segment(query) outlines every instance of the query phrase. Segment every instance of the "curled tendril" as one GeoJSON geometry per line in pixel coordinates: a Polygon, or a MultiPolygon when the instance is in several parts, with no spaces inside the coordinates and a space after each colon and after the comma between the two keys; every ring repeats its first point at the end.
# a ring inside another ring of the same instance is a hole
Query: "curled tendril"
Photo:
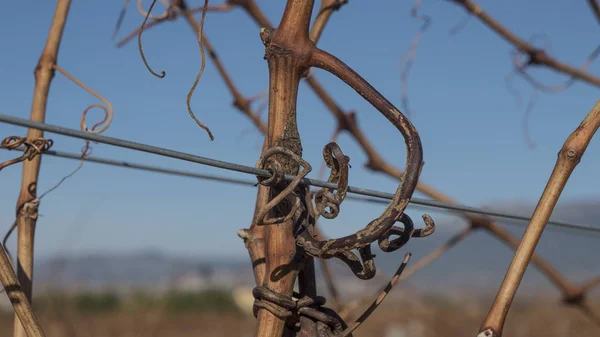
{"type": "Polygon", "coordinates": [[[188,111],[193,120],[203,129],[207,132],[211,141],[215,139],[212,133],[208,127],[198,120],[193,112],[190,104],[192,96],[205,68],[206,60],[204,49],[203,36],[204,22],[208,7],[208,0],[205,0],[204,4],[201,18],[197,34],[199,47],[200,47],[201,59],[201,67],[196,77],[192,87],[189,92],[186,100],[188,111]]]}
{"type": "Polygon", "coordinates": [[[404,225],[404,228],[396,226],[394,226],[388,230],[385,234],[378,239],[378,244],[381,250],[385,252],[392,252],[404,246],[409,240],[412,237],[424,238],[434,233],[435,229],[435,224],[433,220],[429,215],[425,214],[422,216],[425,223],[426,227],[422,229],[415,229],[413,221],[407,214],[403,214],[399,221],[404,225]],[[391,240],[389,238],[394,235],[398,235],[398,238],[391,240]]]}
{"type": "Polygon", "coordinates": [[[9,136],[2,140],[1,145],[1,146],[10,150],[16,149],[27,141],[27,140],[28,139],[17,136],[9,136]]]}
{"type": "MultiPolygon", "coordinates": [[[[110,125],[113,119],[114,111],[111,103],[99,94],[91,89],[60,67],[54,64],[54,68],[82,88],[102,101],[106,105],[96,104],[92,104],[84,109],[80,122],[80,127],[81,131],[94,134],[99,134],[106,130],[110,125]],[[89,111],[94,108],[99,108],[103,110],[104,114],[103,119],[95,123],[90,129],[86,123],[86,118],[89,111]],[[101,128],[96,130],[99,126],[101,128]]],[[[65,176],[56,184],[40,196],[39,199],[41,199],[48,194],[56,189],[66,180],[78,172],[82,167],[85,160],[91,153],[90,141],[86,140],[81,152],[81,158],[78,166],[72,172],[65,176]]]]}
{"type": "Polygon", "coordinates": [[[348,185],[348,170],[350,157],[344,155],[338,144],[334,142],[330,142],[323,148],[323,156],[327,165],[331,170],[328,182],[334,183],[338,184],[337,193],[334,193],[332,189],[324,188],[318,191],[315,195],[315,205],[320,215],[328,219],[334,219],[339,213],[339,208],[346,196],[348,185]],[[331,209],[327,212],[327,208],[331,209]]]}
{"type": "Polygon", "coordinates": [[[354,275],[360,279],[366,280],[370,279],[374,277],[376,273],[376,268],[374,260],[375,256],[371,251],[371,247],[372,246],[368,245],[357,249],[361,258],[359,259],[357,255],[350,251],[341,252],[336,254],[335,257],[339,259],[343,262],[350,268],[354,275]]]}
{"type": "Polygon", "coordinates": [[[101,133],[107,129],[110,125],[112,121],[114,113],[114,110],[111,103],[106,99],[102,96],[84,84],[59,66],[54,64],[54,69],[56,70],[79,86],[100,100],[105,104],[104,106],[99,104],[93,104],[89,106],[83,111],[81,120],[80,121],[80,127],[82,131],[97,134],[101,133]],[[104,117],[101,121],[97,123],[90,129],[88,127],[85,122],[87,114],[91,109],[96,107],[104,110],[104,117]],[[95,130],[95,128],[103,124],[104,124],[99,130],[95,130]]]}
{"type": "Polygon", "coordinates": [[[149,72],[150,72],[155,76],[159,78],[163,78],[166,76],[166,72],[163,69],[160,74],[154,72],[148,63],[144,54],[142,46],[141,38],[144,27],[147,21],[151,11],[157,0],[153,0],[152,3],[149,8],[148,12],[146,14],[138,33],[138,49],[142,58],[144,64],[147,68],[149,72]]]}
{"type": "Polygon", "coordinates": [[[257,168],[268,170],[272,172],[273,176],[267,179],[263,178],[258,178],[259,183],[265,186],[275,186],[283,181],[284,175],[283,165],[272,158],[275,155],[285,155],[300,165],[303,169],[299,173],[288,185],[284,190],[260,209],[255,218],[258,225],[271,224],[286,221],[292,218],[300,208],[302,204],[300,199],[294,191],[303,179],[312,169],[311,165],[299,156],[288,149],[281,147],[273,147],[264,152],[257,163],[257,168]],[[279,204],[285,199],[289,200],[290,198],[293,199],[293,207],[287,216],[267,219],[265,218],[269,211],[279,204]]]}
{"type": "Polygon", "coordinates": [[[0,146],[1,146],[9,150],[15,149],[24,144],[25,148],[22,155],[16,158],[0,163],[0,170],[8,166],[27,160],[31,160],[38,155],[48,151],[53,145],[53,140],[49,139],[41,138],[34,139],[30,141],[25,138],[17,136],[8,136],[0,142],[0,146]]]}
{"type": "MultiPolygon", "coordinates": [[[[147,13],[142,7],[142,1],[144,0],[138,0],[137,3],[137,8],[139,13],[144,16],[150,18],[154,20],[164,20],[168,18],[170,14],[170,10],[172,6],[168,1],[162,0],[161,1],[166,7],[165,11],[160,15],[158,16],[151,15],[150,12],[152,9],[152,5],[147,13]]],[[[153,0],[153,4],[156,2],[156,0],[153,0]]]]}

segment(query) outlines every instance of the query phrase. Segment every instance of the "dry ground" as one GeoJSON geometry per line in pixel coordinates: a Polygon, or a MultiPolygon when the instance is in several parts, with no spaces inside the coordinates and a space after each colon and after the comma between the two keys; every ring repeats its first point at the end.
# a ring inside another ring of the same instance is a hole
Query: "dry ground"
{"type": "MultiPolygon", "coordinates": [[[[165,336],[172,337],[223,336],[252,337],[255,323],[254,319],[238,313],[159,314],[155,312],[119,312],[100,314],[87,314],[72,312],[45,311],[39,315],[48,337],[142,337],[165,336]]],[[[431,337],[435,336],[454,337],[476,336],[476,332],[490,302],[481,300],[448,301],[429,299],[389,301],[378,309],[375,314],[353,335],[359,337],[431,337]]],[[[535,302],[517,302],[511,311],[504,335],[512,337],[536,337],[600,336],[600,318],[594,324],[576,308],[562,306],[552,299],[535,302]]],[[[10,313],[2,313],[0,317],[0,336],[11,336],[12,320],[10,313]]],[[[593,309],[600,314],[600,302],[596,301],[593,309]]]]}

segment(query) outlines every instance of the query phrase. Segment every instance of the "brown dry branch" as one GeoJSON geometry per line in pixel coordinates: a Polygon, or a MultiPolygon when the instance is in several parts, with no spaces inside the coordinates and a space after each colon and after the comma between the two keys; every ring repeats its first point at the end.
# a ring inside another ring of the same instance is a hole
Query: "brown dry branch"
{"type": "Polygon", "coordinates": [[[344,5],[348,3],[348,0],[322,0],[318,13],[311,28],[309,36],[312,41],[316,43],[318,42],[321,36],[326,25],[333,13],[333,12],[338,10],[344,5]]]}
{"type": "MultiPolygon", "coordinates": [[[[577,81],[577,77],[572,76],[563,83],[558,85],[550,86],[543,84],[530,75],[526,70],[529,64],[519,59],[520,55],[518,51],[513,51],[511,54],[516,73],[520,75],[524,79],[535,89],[543,92],[552,93],[556,93],[565,90],[571,86],[577,81]]],[[[600,45],[594,49],[586,59],[580,69],[582,71],[586,71],[593,62],[600,54],[600,45]]]]}
{"type": "Polygon", "coordinates": [[[21,288],[16,276],[11,262],[4,248],[4,246],[0,245],[0,280],[6,293],[7,294],[15,312],[17,320],[21,323],[27,337],[44,337],[45,335],[34,313],[28,297],[21,288]]]}
{"type": "Polygon", "coordinates": [[[599,0],[588,0],[588,2],[592,9],[594,14],[600,24],[600,3],[597,1],[599,0]]]}
{"type": "MultiPolygon", "coordinates": [[[[250,229],[239,230],[238,234],[244,241],[245,245],[249,252],[253,267],[257,285],[261,285],[264,279],[264,254],[264,227],[257,225],[257,218],[261,209],[265,207],[267,203],[267,191],[264,186],[259,185],[255,213],[250,229]]],[[[314,43],[317,43],[327,23],[334,11],[338,9],[348,2],[343,0],[323,0],[318,15],[310,30],[309,36],[314,43]]],[[[333,278],[333,274],[326,259],[319,259],[322,270],[324,274],[332,305],[335,311],[341,309],[341,302],[338,291],[333,278]]],[[[323,163],[318,174],[320,178],[325,172],[325,164],[323,163]]],[[[330,142],[335,142],[339,133],[338,129],[332,137],[330,142]]],[[[315,235],[322,238],[322,233],[315,227],[315,235]]],[[[266,149],[266,137],[262,152],[264,153],[266,149]]],[[[259,127],[259,129],[264,135],[266,130],[259,127]]],[[[310,285],[302,284],[307,287],[310,287],[310,285]]]]}
{"type": "Polygon", "coordinates": [[[496,297],[482,325],[479,336],[485,337],[502,335],[502,330],[511,304],[537,244],[557,202],[571,174],[580,161],[588,145],[596,131],[600,126],[600,100],[594,106],[579,126],[567,139],[558,154],[558,158],[554,169],[535,210],[528,226],[519,245],[496,297]]]}
{"type": "MultiPolygon", "coordinates": [[[[33,208],[34,214],[29,216],[20,212],[23,207],[36,198],[36,189],[42,157],[38,156],[29,161],[23,163],[22,183],[16,207],[17,213],[18,242],[17,247],[17,274],[18,280],[27,299],[31,302],[33,273],[34,236],[37,217],[37,209],[33,208]]],[[[69,9],[71,4],[71,0],[58,0],[46,43],[41,56],[35,69],[35,84],[30,119],[37,122],[44,122],[50,84],[54,74],[54,65],[56,64],[58,52],[69,9]]],[[[26,337],[26,332],[16,316],[14,328],[14,337],[26,337]]],[[[30,128],[27,133],[27,139],[34,139],[43,137],[43,131],[30,128]]]]}
{"type": "MultiPolygon", "coordinates": [[[[296,98],[301,76],[308,67],[306,58],[301,57],[307,47],[309,25],[313,3],[313,0],[289,0],[287,4],[278,28],[271,33],[262,30],[261,37],[266,47],[265,58],[268,62],[269,72],[269,121],[264,155],[272,148],[282,148],[290,154],[301,157],[302,149],[296,123],[296,98]]],[[[261,286],[289,298],[293,293],[293,287],[301,265],[296,261],[297,251],[293,230],[297,220],[293,217],[277,223],[266,226],[265,235],[265,277],[261,286]]],[[[255,336],[266,337],[280,337],[284,330],[285,321],[268,310],[259,309],[257,313],[257,327],[255,336]]],[[[282,173],[296,175],[299,169],[299,163],[282,156],[273,157],[281,168],[282,173]]],[[[288,218],[286,214],[292,214],[290,205],[281,205],[271,211],[271,218],[288,218]]],[[[267,204],[280,195],[283,189],[269,186],[267,204]]],[[[260,207],[255,216],[256,221],[263,221],[262,210],[266,207],[260,207]]]]}
{"type": "MultiPolygon", "coordinates": [[[[517,97],[517,102],[520,103],[520,93],[512,87],[513,74],[517,74],[532,86],[534,90],[526,107],[523,119],[523,128],[524,136],[530,148],[532,148],[536,145],[530,140],[528,129],[528,121],[537,99],[537,92],[556,93],[563,91],[567,89],[577,82],[577,78],[572,76],[564,82],[562,84],[550,86],[540,82],[526,71],[530,64],[520,59],[521,53],[517,50],[511,52],[514,67],[514,71],[506,77],[507,86],[509,86],[511,93],[517,97]]],[[[580,68],[582,71],[586,71],[589,67],[600,54],[600,44],[590,53],[580,68]]],[[[547,39],[545,35],[536,34],[528,41],[532,45],[536,39],[541,37],[547,39]]],[[[550,45],[545,50],[550,51],[550,45]]]]}
{"type": "Polygon", "coordinates": [[[528,57],[527,64],[533,66],[544,66],[563,74],[568,75],[596,86],[600,86],[600,77],[590,74],[585,71],[569,65],[549,56],[547,52],[543,49],[536,48],[531,44],[523,40],[501,24],[483,10],[481,6],[469,0],[453,0],[451,1],[463,7],[469,13],[476,17],[492,30],[514,46],[520,53],[524,54],[528,57]]]}
{"type": "MultiPolygon", "coordinates": [[[[581,67],[575,68],[560,61],[550,56],[548,49],[534,47],[534,41],[524,41],[518,37],[488,14],[483,11],[479,5],[469,0],[452,0],[456,3],[459,4],[470,14],[478,18],[491,29],[510,43],[516,48],[511,54],[515,68],[515,72],[528,82],[535,90],[554,93],[562,91],[568,88],[580,79],[593,85],[600,86],[600,77],[591,74],[586,71],[589,66],[600,54],[600,45],[596,47],[586,59],[581,67]],[[550,86],[541,83],[527,72],[527,68],[531,66],[544,66],[558,72],[570,76],[562,85],[550,86]],[[520,56],[526,56],[527,60],[520,60],[520,56]]],[[[527,123],[529,114],[533,108],[531,99],[530,104],[527,108],[525,113],[524,120],[525,135],[529,148],[534,147],[528,135],[527,123]]],[[[594,0],[588,0],[594,10],[597,9],[598,3],[594,0]]]]}
{"type": "Polygon", "coordinates": [[[408,116],[412,114],[409,107],[408,90],[408,76],[415,58],[418,46],[424,34],[431,24],[431,18],[427,15],[419,14],[419,10],[423,0],[416,0],[411,9],[410,13],[411,17],[423,22],[414,38],[408,51],[401,59],[404,65],[401,74],[401,83],[402,105],[408,116]]]}

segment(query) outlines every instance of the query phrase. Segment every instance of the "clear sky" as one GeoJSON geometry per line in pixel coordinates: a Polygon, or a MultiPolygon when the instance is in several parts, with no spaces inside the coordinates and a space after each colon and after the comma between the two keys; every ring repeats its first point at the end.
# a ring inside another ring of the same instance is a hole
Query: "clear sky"
{"type": "MultiPolygon", "coordinates": [[[[523,105],[518,107],[504,80],[511,69],[509,45],[473,18],[456,37],[447,32],[467,16],[462,9],[446,1],[426,1],[422,10],[433,17],[433,24],[421,42],[410,78],[409,94],[414,114],[411,119],[422,137],[425,164],[421,179],[466,204],[475,205],[521,200],[535,203],[547,182],[562,143],[600,97],[599,89],[580,82],[560,94],[540,94],[530,121],[530,135],[537,147],[530,149],[522,134],[523,105]]],[[[143,33],[144,51],[155,71],[166,70],[166,77],[158,80],[145,69],[134,41],[118,50],[111,36],[122,2],[73,1],[58,59],[59,65],[111,101],[115,110],[113,123],[103,134],[199,155],[253,166],[258,158],[263,136],[231,105],[232,99],[210,60],[191,102],[198,118],[210,127],[216,139],[212,142],[188,115],[185,100],[201,63],[196,38],[184,21],[163,24],[143,33]]],[[[121,251],[155,248],[179,254],[245,256],[245,250],[235,231],[248,226],[254,207],[255,189],[86,163],[79,173],[43,200],[35,250],[42,255],[64,252],[121,251]]],[[[421,23],[409,17],[410,1],[383,1],[376,2],[352,1],[333,16],[319,45],[350,65],[400,108],[400,57],[408,48],[421,23]]],[[[0,113],[29,118],[34,81],[33,69],[41,53],[56,1],[23,2],[10,0],[3,7],[6,14],[0,22],[2,49],[0,53],[0,113]]],[[[580,65],[595,46],[600,28],[585,1],[479,1],[482,7],[525,39],[542,32],[551,37],[553,55],[572,65],[580,65]]],[[[267,88],[269,78],[258,26],[239,8],[227,13],[209,13],[204,30],[242,93],[249,97],[267,88]]],[[[385,158],[397,166],[404,166],[404,144],[400,135],[374,108],[336,78],[317,69],[314,73],[344,109],[356,109],[359,123],[385,158]]],[[[335,127],[335,120],[305,84],[301,85],[297,112],[305,157],[314,167],[309,176],[315,178],[323,161],[321,152],[335,127]]],[[[83,108],[99,101],[57,72],[52,82],[46,122],[77,129],[83,108]]],[[[600,200],[597,173],[600,166],[600,140],[595,138],[568,183],[561,200],[587,199],[600,200]]],[[[351,138],[343,134],[338,142],[351,161],[350,185],[394,192],[396,181],[363,168],[366,156],[351,138]]],[[[99,144],[95,144],[93,155],[163,166],[254,179],[246,175],[99,144]]],[[[338,218],[324,223],[328,235],[344,235],[363,226],[382,212],[383,206],[346,201],[338,218]]],[[[12,222],[22,167],[14,166],[0,172],[0,228],[8,228],[12,222]]],[[[76,161],[44,157],[38,190],[42,193],[77,166],[76,161]]],[[[83,145],[82,141],[51,134],[55,150],[78,152],[83,145]]],[[[285,1],[257,1],[274,24],[278,23],[285,1]]],[[[143,21],[132,1],[119,36],[123,36],[143,21]]],[[[0,136],[25,135],[25,128],[1,124],[0,136]]],[[[566,78],[538,69],[535,74],[555,85],[566,78]]],[[[514,82],[526,100],[533,91],[522,79],[514,82]]],[[[457,222],[444,222],[439,231],[456,231],[457,222]]],[[[13,157],[15,153],[0,151],[0,161],[13,157]]],[[[421,209],[408,211],[419,222],[421,209]]],[[[589,71],[600,75],[600,64],[594,64],[589,71]]],[[[163,7],[157,3],[153,14],[159,14],[163,7]]],[[[190,1],[190,5],[200,5],[203,1],[190,1]]],[[[100,115],[95,109],[89,119],[100,115]]]]}

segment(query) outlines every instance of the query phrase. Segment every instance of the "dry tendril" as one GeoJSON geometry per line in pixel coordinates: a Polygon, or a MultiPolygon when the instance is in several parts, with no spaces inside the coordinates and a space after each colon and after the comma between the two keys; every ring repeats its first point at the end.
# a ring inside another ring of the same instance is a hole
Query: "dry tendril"
{"type": "Polygon", "coordinates": [[[151,5],[150,6],[148,11],[145,16],[142,24],[139,30],[138,35],[138,49],[142,58],[144,64],[147,68],[149,72],[150,72],[155,76],[159,78],[163,78],[166,76],[166,72],[163,69],[160,74],[154,72],[148,63],[145,56],[143,51],[141,39],[142,33],[144,31],[144,27],[147,21],[151,11],[157,0],[153,0],[151,5]]]}
{"type": "Polygon", "coordinates": [[[200,49],[201,57],[201,67],[196,77],[192,87],[189,92],[186,100],[188,111],[190,115],[199,126],[207,132],[212,142],[214,139],[212,133],[208,127],[198,120],[193,112],[190,104],[191,98],[200,79],[203,73],[206,64],[206,60],[205,55],[203,44],[203,32],[204,22],[208,7],[208,0],[205,0],[201,18],[198,30],[198,41],[200,49]]]}

